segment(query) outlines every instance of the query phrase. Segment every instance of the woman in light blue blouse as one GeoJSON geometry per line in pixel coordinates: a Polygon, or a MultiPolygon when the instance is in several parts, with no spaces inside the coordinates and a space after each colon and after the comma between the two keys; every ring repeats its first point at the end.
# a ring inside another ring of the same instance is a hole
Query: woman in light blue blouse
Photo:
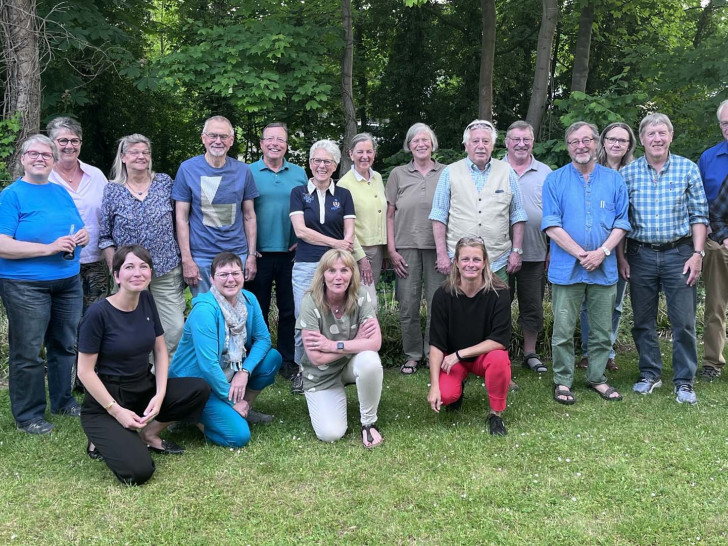
{"type": "Polygon", "coordinates": [[[171,358],[181,337],[184,324],[185,296],[179,248],[175,238],[173,213],[174,205],[171,196],[173,181],[169,175],[152,171],[151,142],[142,134],[133,134],[120,139],[110,181],[104,191],[100,229],[99,246],[103,250],[110,268],[115,249],[124,245],[138,244],[149,250],[154,264],[154,275],[149,288],[154,297],[164,331],[166,344],[171,358]]]}

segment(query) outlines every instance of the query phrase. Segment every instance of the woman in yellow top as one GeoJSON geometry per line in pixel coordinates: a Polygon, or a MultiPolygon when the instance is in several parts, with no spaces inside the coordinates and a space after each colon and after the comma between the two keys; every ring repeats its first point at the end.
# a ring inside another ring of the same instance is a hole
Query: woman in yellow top
{"type": "Polygon", "coordinates": [[[360,244],[368,259],[359,261],[362,284],[376,303],[376,288],[382,268],[382,263],[387,251],[386,218],[387,205],[383,182],[380,174],[372,169],[376,153],[376,144],[372,135],[368,133],[359,133],[352,138],[349,155],[353,163],[351,170],[339,180],[338,186],[349,190],[353,199],[356,213],[355,228],[355,244],[360,244]]]}

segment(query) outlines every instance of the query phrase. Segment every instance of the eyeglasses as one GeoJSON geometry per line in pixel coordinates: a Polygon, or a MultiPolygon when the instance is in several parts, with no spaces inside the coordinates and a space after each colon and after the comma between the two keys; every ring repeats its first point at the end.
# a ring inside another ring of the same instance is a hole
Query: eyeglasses
{"type": "Polygon", "coordinates": [[[59,138],[55,141],[62,146],[66,146],[70,143],[73,147],[78,146],[81,144],[82,140],[78,138],[74,138],[70,139],[66,138],[59,138]]]}
{"type": "Polygon", "coordinates": [[[617,144],[621,146],[625,146],[629,144],[629,140],[628,139],[624,139],[612,137],[607,137],[606,136],[605,141],[613,145],[617,144]]]}
{"type": "Polygon", "coordinates": [[[237,280],[237,279],[241,278],[243,274],[242,271],[235,271],[233,272],[224,272],[216,273],[215,276],[221,279],[225,279],[226,280],[230,277],[237,280]]]}
{"type": "Polygon", "coordinates": [[[224,142],[232,138],[232,135],[225,134],[211,133],[202,133],[212,141],[220,140],[224,142]]]}
{"type": "Polygon", "coordinates": [[[719,121],[719,126],[723,129],[728,127],[728,121],[719,121]]]}
{"type": "Polygon", "coordinates": [[[43,159],[44,161],[48,161],[54,158],[53,154],[52,153],[33,151],[28,151],[23,155],[26,155],[32,159],[34,160],[39,158],[39,157],[43,159]]]}
{"type": "Polygon", "coordinates": [[[330,166],[335,164],[335,161],[327,159],[315,158],[311,158],[311,162],[315,165],[320,166],[318,165],[323,165],[326,167],[330,167],[330,166]]]}
{"type": "Polygon", "coordinates": [[[511,141],[517,143],[522,143],[525,145],[531,144],[534,140],[532,138],[524,137],[526,138],[516,137],[506,137],[511,141]]]}
{"type": "Polygon", "coordinates": [[[596,139],[592,138],[587,137],[580,139],[582,140],[576,139],[572,140],[567,143],[570,147],[576,147],[580,144],[583,146],[588,146],[596,139]]]}
{"type": "Polygon", "coordinates": [[[124,152],[124,155],[135,156],[135,157],[142,156],[150,156],[151,152],[148,150],[145,150],[141,151],[130,151],[124,152]]]}
{"type": "Polygon", "coordinates": [[[268,143],[277,142],[275,143],[283,144],[287,143],[287,140],[280,137],[263,137],[265,138],[261,138],[261,140],[267,143],[268,143]]]}
{"type": "Polygon", "coordinates": [[[466,128],[466,130],[481,129],[488,129],[493,130],[495,129],[493,124],[485,120],[477,120],[470,123],[466,128]]]}

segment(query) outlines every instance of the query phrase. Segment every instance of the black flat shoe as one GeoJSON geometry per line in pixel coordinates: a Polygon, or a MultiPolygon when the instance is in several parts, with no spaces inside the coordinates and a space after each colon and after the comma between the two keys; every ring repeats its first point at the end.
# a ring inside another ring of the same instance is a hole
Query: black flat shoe
{"type": "Polygon", "coordinates": [[[171,441],[165,440],[161,441],[162,446],[160,449],[150,445],[147,445],[148,450],[152,452],[167,455],[179,455],[184,453],[185,449],[182,447],[171,441]]]}
{"type": "Polygon", "coordinates": [[[91,442],[90,440],[87,444],[86,452],[89,457],[93,460],[102,461],[104,460],[104,458],[95,446],[91,449],[91,442]]]}

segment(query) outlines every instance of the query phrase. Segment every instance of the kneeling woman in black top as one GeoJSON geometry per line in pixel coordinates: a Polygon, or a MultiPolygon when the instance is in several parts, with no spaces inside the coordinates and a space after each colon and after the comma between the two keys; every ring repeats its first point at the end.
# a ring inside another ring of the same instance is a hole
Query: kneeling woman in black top
{"type": "Polygon", "coordinates": [[[183,453],[183,448],[160,438],[159,434],[171,423],[178,420],[197,421],[209,396],[209,387],[204,380],[196,378],[167,379],[169,361],[162,328],[153,298],[147,290],[152,274],[152,262],[149,253],[140,245],[127,245],[119,248],[114,254],[112,272],[120,288],[117,293],[91,306],[81,322],[79,337],[78,376],[87,391],[82,408],[81,423],[89,440],[87,451],[92,458],[102,458],[120,481],[129,484],[142,484],[152,476],[155,468],[149,452],[168,453],[183,453]],[[153,350],[156,374],[151,373],[148,359],[153,350]]]}
{"type": "Polygon", "coordinates": [[[491,270],[484,242],[480,237],[465,237],[458,240],[449,278],[433,295],[430,334],[430,366],[431,384],[428,400],[433,410],[438,412],[443,404],[457,410],[462,402],[464,384],[469,372],[484,377],[490,405],[490,411],[487,418],[491,435],[506,435],[506,429],[500,416],[506,405],[506,399],[511,376],[509,356],[507,350],[510,342],[511,332],[510,298],[507,285],[491,270]]]}

